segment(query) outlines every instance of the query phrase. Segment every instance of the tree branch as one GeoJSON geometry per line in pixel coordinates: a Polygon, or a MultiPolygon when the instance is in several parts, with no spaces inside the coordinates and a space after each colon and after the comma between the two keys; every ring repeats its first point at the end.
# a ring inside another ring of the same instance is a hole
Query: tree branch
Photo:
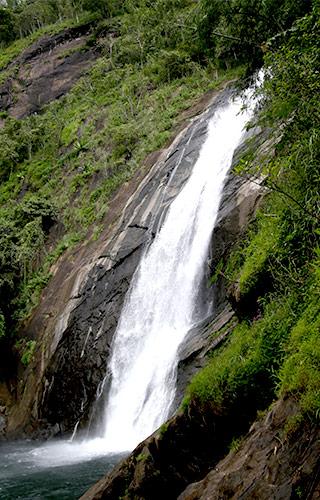
{"type": "Polygon", "coordinates": [[[254,43],[246,40],[246,41],[241,40],[240,38],[229,35],[227,35],[214,31],[213,30],[212,34],[218,36],[235,41],[237,41],[243,44],[245,43],[251,45],[258,47],[262,50],[262,48],[260,44],[254,43]]]}

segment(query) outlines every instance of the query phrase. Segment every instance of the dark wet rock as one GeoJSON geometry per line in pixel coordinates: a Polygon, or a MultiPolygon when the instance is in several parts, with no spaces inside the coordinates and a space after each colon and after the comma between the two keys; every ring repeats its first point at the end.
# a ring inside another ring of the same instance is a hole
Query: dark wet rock
{"type": "Polygon", "coordinates": [[[2,415],[0,413],[0,434],[4,433],[4,432],[6,428],[6,418],[2,415]]]}
{"type": "Polygon", "coordinates": [[[54,35],[47,35],[42,37],[21,53],[11,64],[24,64],[35,58],[41,54],[52,51],[57,47],[62,45],[69,41],[76,40],[83,36],[87,36],[90,32],[92,27],[92,23],[91,22],[78,26],[69,28],[62,31],[54,35]]]}
{"type": "Polygon", "coordinates": [[[0,438],[4,435],[6,430],[7,424],[7,409],[5,405],[1,406],[0,407],[0,438]]]}
{"type": "Polygon", "coordinates": [[[123,302],[124,296],[127,290],[133,273],[140,259],[142,245],[146,231],[136,230],[134,236],[130,230],[131,241],[133,245],[130,249],[122,247],[120,254],[114,260],[107,258],[111,263],[107,269],[102,264],[95,266],[89,274],[85,285],[70,316],[67,328],[63,332],[59,332],[60,340],[55,354],[46,372],[42,402],[39,413],[40,418],[45,418],[52,424],[59,423],[61,430],[70,430],[81,417],[88,411],[89,407],[95,399],[99,385],[104,378],[106,370],[106,360],[109,353],[112,338],[123,302]],[[63,404],[68,400],[68,405],[63,404]]]}
{"type": "Polygon", "coordinates": [[[218,314],[213,316],[191,330],[184,342],[181,346],[179,352],[179,359],[177,377],[177,385],[176,396],[174,404],[174,409],[179,407],[183,399],[187,385],[195,374],[208,363],[208,354],[214,349],[218,347],[227,337],[231,333],[237,322],[234,311],[228,303],[223,310],[218,314]]]}
{"type": "Polygon", "coordinates": [[[218,463],[212,471],[200,482],[189,485],[183,493],[179,496],[177,500],[204,500],[239,499],[284,500],[296,498],[312,499],[319,498],[320,488],[320,429],[315,425],[306,424],[292,435],[285,436],[283,430],[288,419],[296,414],[297,410],[296,403],[290,399],[279,401],[263,420],[254,424],[239,450],[228,454],[224,460],[218,463]]]}
{"type": "Polygon", "coordinates": [[[231,431],[231,418],[215,417],[209,412],[205,415],[192,408],[186,413],[180,413],[174,417],[151,436],[144,441],[123,461],[107,476],[90,489],[82,498],[83,500],[114,499],[120,498],[136,500],[148,499],[149,500],[176,499],[179,493],[193,480],[208,472],[211,464],[221,458],[222,451],[231,431]]]}
{"type": "Polygon", "coordinates": [[[284,428],[288,419],[294,417],[300,409],[292,398],[278,401],[262,420],[258,421],[252,426],[237,452],[227,450],[233,434],[243,430],[247,424],[239,412],[218,416],[208,409],[205,413],[192,406],[186,413],[180,413],[142,443],[108,475],[103,478],[81,497],[81,500],[113,500],[120,497],[126,500],[177,500],[205,500],[240,499],[283,500],[298,498],[316,499],[319,492],[319,470],[320,432],[318,427],[312,424],[301,427],[294,435],[284,435],[284,428]]]}
{"type": "MultiPolygon", "coordinates": [[[[255,214],[261,200],[267,191],[263,186],[263,179],[251,179],[246,176],[234,175],[231,171],[226,181],[220,206],[218,217],[213,231],[209,265],[212,276],[220,262],[226,264],[231,249],[237,241],[240,241],[255,214]]],[[[247,139],[235,152],[232,164],[232,168],[237,164],[242,155],[245,155],[250,149],[254,149],[256,158],[262,160],[267,153],[271,157],[273,153],[274,142],[270,138],[270,130],[262,130],[259,128],[252,128],[248,134],[247,139]]],[[[222,310],[225,306],[228,299],[228,290],[229,283],[227,283],[223,273],[218,273],[216,282],[213,285],[214,307],[216,311],[222,310]]]]}
{"type": "Polygon", "coordinates": [[[7,70],[11,75],[0,87],[0,111],[6,111],[15,118],[21,118],[40,111],[44,105],[66,94],[85,71],[89,69],[97,56],[94,50],[86,46],[91,25],[88,24],[80,27],[70,28],[55,35],[49,35],[42,37],[27,49],[8,66],[7,70]]]}

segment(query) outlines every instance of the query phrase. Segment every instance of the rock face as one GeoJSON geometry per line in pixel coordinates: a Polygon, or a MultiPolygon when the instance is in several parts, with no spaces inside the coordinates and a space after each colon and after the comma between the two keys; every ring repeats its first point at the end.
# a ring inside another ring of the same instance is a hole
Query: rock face
{"type": "Polygon", "coordinates": [[[297,409],[296,404],[289,399],[284,401],[280,399],[265,419],[253,425],[241,448],[238,452],[232,452],[211,471],[202,481],[189,485],[184,492],[179,495],[178,500],[203,500],[240,499],[265,499],[284,500],[292,498],[319,498],[320,491],[319,474],[320,431],[316,426],[304,427],[291,436],[284,437],[283,429],[288,419],[296,414],[297,409]]]}
{"type": "Polygon", "coordinates": [[[319,470],[320,432],[317,426],[304,427],[292,435],[284,436],[284,426],[288,419],[295,416],[298,410],[296,403],[290,399],[278,401],[262,420],[254,424],[237,452],[231,451],[223,460],[219,461],[225,452],[233,430],[242,431],[246,423],[238,415],[218,416],[211,412],[200,413],[196,408],[190,408],[187,414],[181,413],[168,422],[165,428],[158,431],[138,446],[131,455],[81,497],[81,500],[93,500],[122,498],[126,500],[159,500],[165,498],[169,500],[208,500],[237,499],[286,500],[292,498],[317,499],[319,494],[319,470]],[[186,484],[194,481],[196,477],[203,478],[200,482],[191,484],[185,489],[186,484]]]}
{"type": "Polygon", "coordinates": [[[15,118],[22,118],[33,113],[39,112],[44,105],[62,96],[69,90],[85,71],[89,69],[96,57],[95,52],[85,45],[91,28],[89,24],[76,28],[70,28],[54,36],[44,36],[27,49],[6,68],[10,75],[0,87],[0,111],[6,111],[15,118]]]}
{"type": "Polygon", "coordinates": [[[175,500],[179,494],[190,482],[202,477],[209,471],[211,465],[216,462],[223,456],[222,451],[230,436],[233,419],[231,415],[227,418],[223,416],[218,417],[209,411],[205,415],[198,412],[196,408],[190,408],[186,414],[181,412],[170,420],[150,437],[138,445],[136,449],[107,476],[102,479],[87,492],[82,498],[83,500],[114,499],[123,498],[127,500],[161,500],[165,498],[169,500],[175,500]]]}
{"type": "Polygon", "coordinates": [[[182,402],[186,387],[195,373],[205,366],[208,360],[207,356],[210,352],[221,344],[227,337],[231,333],[237,322],[234,312],[229,304],[226,304],[224,308],[219,314],[215,314],[213,319],[209,320],[190,331],[185,341],[182,345],[179,352],[179,358],[177,378],[177,385],[175,403],[174,407],[178,408],[182,402]]]}

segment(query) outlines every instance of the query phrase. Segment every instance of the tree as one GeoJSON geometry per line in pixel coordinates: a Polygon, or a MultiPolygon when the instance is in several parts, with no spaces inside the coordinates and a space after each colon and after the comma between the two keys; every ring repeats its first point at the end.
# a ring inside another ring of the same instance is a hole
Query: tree
{"type": "Polygon", "coordinates": [[[84,10],[86,10],[90,12],[96,12],[101,14],[106,17],[110,15],[110,4],[109,0],[83,0],[82,7],[83,5],[84,10]]]}
{"type": "Polygon", "coordinates": [[[8,8],[2,7],[0,5],[0,43],[5,44],[12,42],[15,38],[15,26],[14,15],[12,11],[8,8]]]}
{"type": "Polygon", "coordinates": [[[262,64],[264,45],[268,39],[290,28],[295,20],[309,12],[312,4],[311,0],[286,0],[282,2],[275,0],[202,0],[199,7],[198,22],[199,45],[206,56],[213,56],[220,61],[227,64],[249,63],[253,67],[262,64]]]}

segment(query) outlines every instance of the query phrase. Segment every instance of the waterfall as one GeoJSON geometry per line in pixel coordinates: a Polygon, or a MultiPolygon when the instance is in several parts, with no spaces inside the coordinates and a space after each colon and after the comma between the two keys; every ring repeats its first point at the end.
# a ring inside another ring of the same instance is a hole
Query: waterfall
{"type": "Polygon", "coordinates": [[[169,416],[175,394],[178,351],[180,345],[194,324],[208,315],[209,311],[199,300],[212,232],[217,216],[226,177],[231,164],[234,151],[241,142],[245,126],[252,117],[255,104],[253,90],[249,89],[246,94],[247,107],[243,110],[243,99],[238,97],[217,110],[208,126],[207,136],[188,181],[171,204],[161,228],[144,254],[136,271],[126,298],[113,342],[109,366],[112,376],[105,412],[103,435],[108,452],[130,450],[162,424],[169,416]]]}
{"type": "MultiPolygon", "coordinates": [[[[208,124],[207,136],[189,179],[171,204],[153,241],[146,249],[132,280],[115,334],[108,369],[113,374],[105,409],[104,423],[101,437],[82,440],[76,437],[79,421],[75,425],[71,439],[46,443],[37,447],[28,446],[8,454],[9,463],[21,465],[22,476],[41,469],[49,468],[51,472],[57,467],[58,473],[66,466],[84,462],[92,462],[92,468],[98,467],[97,459],[107,458],[106,467],[120,460],[123,452],[129,451],[161,425],[169,416],[175,396],[178,349],[191,328],[209,314],[211,310],[201,301],[203,281],[210,242],[221,199],[224,183],[231,164],[234,151],[242,140],[245,126],[252,117],[257,101],[253,96],[254,90],[250,89],[244,94],[244,99],[236,98],[217,110],[208,124]],[[242,111],[244,100],[248,106],[242,111]]],[[[99,393],[104,392],[105,380],[99,386],[99,393]]],[[[83,351],[91,332],[90,328],[83,346],[83,351]]],[[[180,169],[179,159],[173,175],[180,169]]]]}

